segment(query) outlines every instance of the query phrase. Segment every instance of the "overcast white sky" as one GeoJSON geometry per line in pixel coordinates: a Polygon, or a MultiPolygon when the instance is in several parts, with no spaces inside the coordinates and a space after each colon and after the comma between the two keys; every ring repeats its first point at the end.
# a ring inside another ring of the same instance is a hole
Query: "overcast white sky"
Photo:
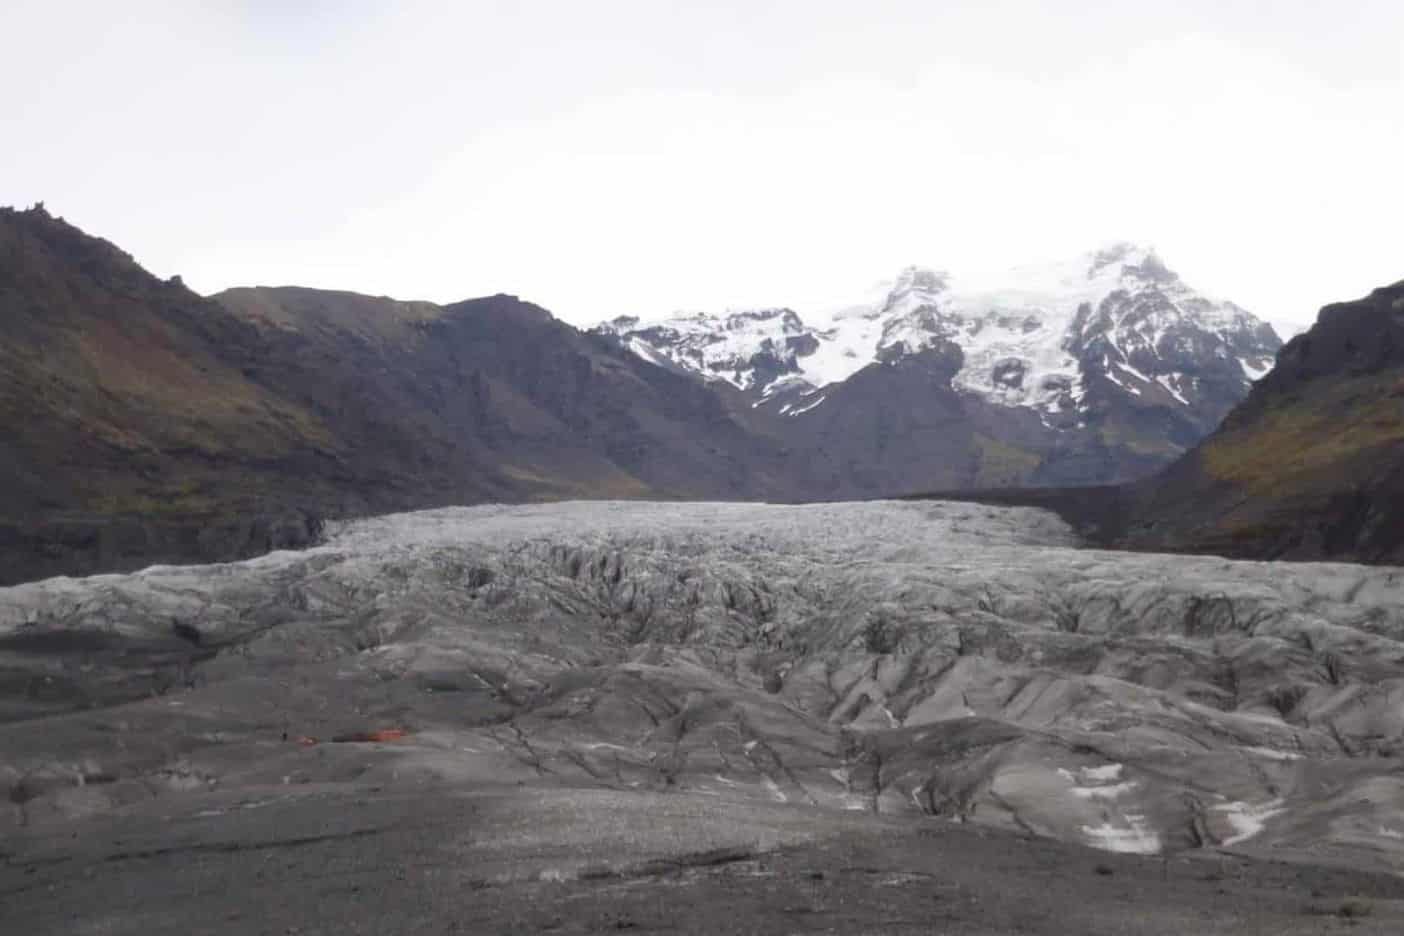
{"type": "Polygon", "coordinates": [[[503,291],[539,302],[569,322],[733,305],[808,305],[846,298],[912,262],[961,273],[1070,256],[1116,239],[1149,243],[1194,286],[1240,303],[1284,328],[1310,323],[1318,306],[1404,277],[1404,4],[1398,0],[1150,2],[764,2],[413,2],[246,0],[88,2],[5,0],[0,5],[0,205],[45,201],[51,211],[125,248],[157,275],[179,274],[202,293],[234,285],[299,284],[443,301],[503,291]]]}

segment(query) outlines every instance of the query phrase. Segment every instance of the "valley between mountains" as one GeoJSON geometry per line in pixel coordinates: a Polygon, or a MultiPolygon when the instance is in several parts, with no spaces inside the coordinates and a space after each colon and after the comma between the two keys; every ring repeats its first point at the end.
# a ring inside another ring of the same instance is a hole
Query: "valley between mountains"
{"type": "Polygon", "coordinates": [[[1323,310],[1316,327],[1285,344],[1241,308],[1195,293],[1150,252],[1123,244],[991,287],[911,268],[866,303],[815,316],[769,309],[578,330],[510,295],[439,305],[292,287],[235,289],[210,298],[150,275],[119,249],[37,209],[0,215],[0,748],[0,923],[24,932],[315,932],[718,930],[716,906],[733,910],[721,931],[1208,933],[1398,932],[1404,924],[1404,417],[1404,283],[1323,310]]]}
{"type": "Polygon", "coordinates": [[[442,305],[295,287],[250,287],[201,298],[178,281],[153,278],[123,251],[38,208],[0,211],[0,444],[0,582],[139,567],[152,562],[226,560],[316,541],[324,521],[422,507],[587,497],[815,501],[1015,486],[1109,483],[1145,477],[1203,439],[1269,367],[1280,342],[1270,328],[1239,307],[1194,291],[1145,248],[1122,244],[1046,268],[1015,270],[991,285],[910,268],[864,303],[802,318],[793,310],[763,310],[642,325],[624,319],[588,332],[572,328],[531,303],[503,295],[442,305]]]}
{"type": "Polygon", "coordinates": [[[36,208],[0,212],[0,583],[141,567],[154,562],[224,561],[317,542],[326,522],[393,511],[462,504],[596,498],[805,502],[935,494],[1053,508],[1097,545],[1255,557],[1399,561],[1404,558],[1404,310],[1400,284],[1324,309],[1316,326],[1281,347],[1275,333],[1240,307],[1193,290],[1149,250],[1124,244],[980,283],[912,267],[860,304],[805,314],[785,309],[688,316],[645,325],[630,318],[581,332],[526,301],[502,295],[442,305],[295,287],[250,287],[206,297],[148,274],[126,252],[36,208]]]}

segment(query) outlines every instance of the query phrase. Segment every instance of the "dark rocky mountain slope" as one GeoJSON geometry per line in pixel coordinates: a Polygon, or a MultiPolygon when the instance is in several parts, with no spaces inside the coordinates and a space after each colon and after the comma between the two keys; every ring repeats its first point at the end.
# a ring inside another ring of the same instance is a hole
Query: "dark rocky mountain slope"
{"type": "Polygon", "coordinates": [[[1135,546],[1257,557],[1322,558],[1404,562],[1404,285],[1402,281],[1359,300],[1325,306],[1313,328],[1289,342],[1279,354],[1276,368],[1256,385],[1246,401],[1233,411],[1218,430],[1153,482],[1133,490],[1127,542],[1135,546]]]}
{"type": "Polygon", "coordinates": [[[336,445],[331,429],[316,414],[249,379],[245,371],[266,357],[256,329],[222,312],[175,281],[162,283],[142,270],[125,253],[37,210],[0,213],[0,506],[1,579],[11,581],[36,572],[112,565],[128,554],[219,558],[273,545],[306,543],[314,534],[312,521],[281,496],[285,479],[313,474],[336,445]]]}
{"type": "Polygon", "coordinates": [[[504,295],[444,306],[303,289],[240,289],[211,300],[144,272],[125,252],[37,209],[0,214],[0,581],[169,561],[220,560],[313,541],[322,517],[451,503],[589,496],[737,497],[775,494],[779,487],[764,471],[779,446],[741,427],[712,393],[689,378],[666,372],[555,320],[542,309],[504,295]]]}

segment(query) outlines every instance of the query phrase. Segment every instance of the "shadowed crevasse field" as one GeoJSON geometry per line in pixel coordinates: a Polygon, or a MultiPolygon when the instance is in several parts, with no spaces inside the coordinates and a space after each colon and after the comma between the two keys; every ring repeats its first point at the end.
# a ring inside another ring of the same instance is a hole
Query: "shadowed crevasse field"
{"type": "Polygon", "coordinates": [[[1047,511],[968,504],[878,502],[824,505],[586,503],[448,509],[362,520],[333,529],[325,546],[235,563],[33,583],[0,590],[0,922],[18,932],[585,932],[627,929],[681,932],[1398,932],[1404,918],[1404,771],[1404,573],[1392,567],[1263,563],[1087,550],[1047,511]]]}

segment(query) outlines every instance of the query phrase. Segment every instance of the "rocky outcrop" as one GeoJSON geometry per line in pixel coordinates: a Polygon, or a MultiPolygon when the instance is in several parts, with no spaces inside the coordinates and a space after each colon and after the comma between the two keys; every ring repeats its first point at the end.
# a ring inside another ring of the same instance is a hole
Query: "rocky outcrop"
{"type": "Polygon", "coordinates": [[[306,548],[320,541],[323,519],[306,511],[290,510],[284,513],[252,516],[227,515],[171,521],[137,516],[73,518],[23,527],[0,525],[0,554],[7,558],[0,582],[34,581],[58,575],[80,575],[131,570],[159,563],[210,563],[240,560],[276,550],[306,548]]]}

